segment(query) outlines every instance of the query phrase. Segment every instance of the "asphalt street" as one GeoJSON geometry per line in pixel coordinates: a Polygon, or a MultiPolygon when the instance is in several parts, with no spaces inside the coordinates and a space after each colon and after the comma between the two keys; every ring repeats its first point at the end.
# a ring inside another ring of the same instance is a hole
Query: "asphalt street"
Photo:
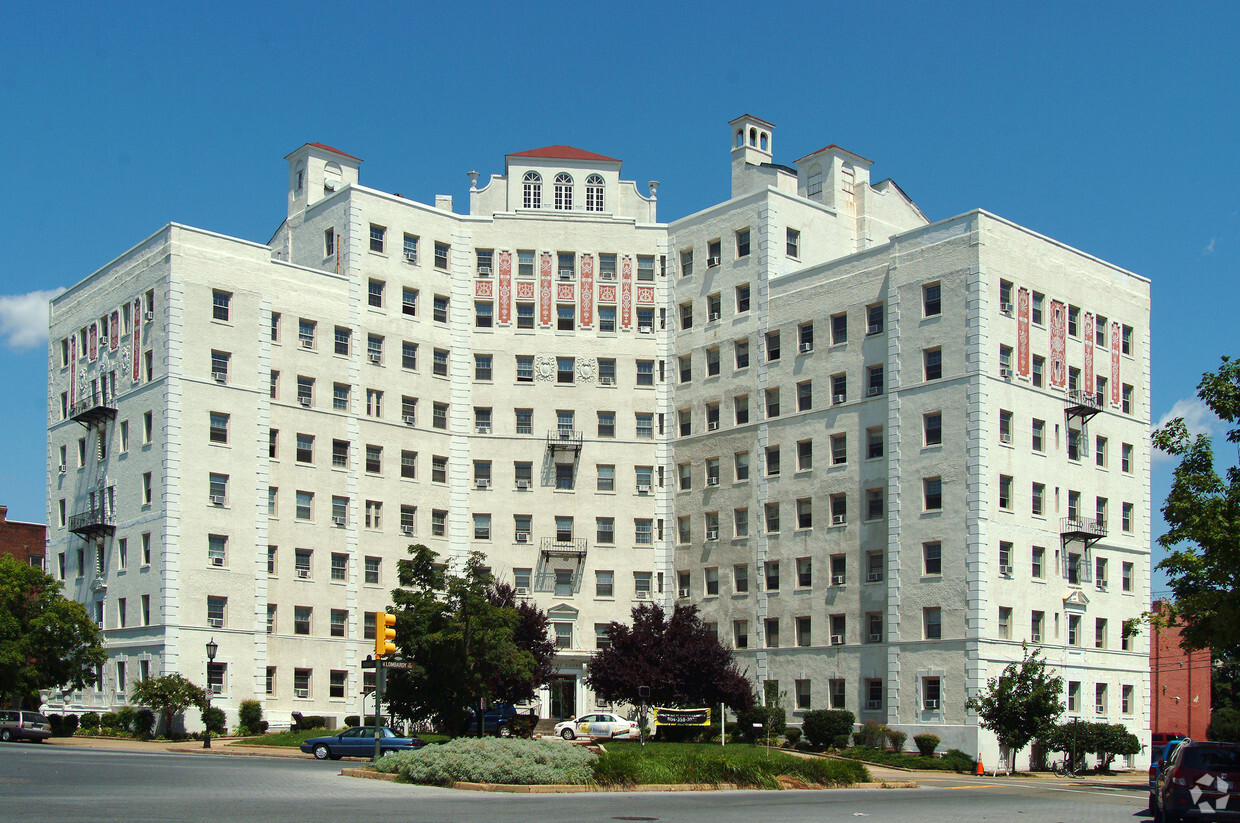
{"type": "Polygon", "coordinates": [[[924,788],[820,791],[745,791],[685,793],[600,793],[537,795],[490,794],[413,786],[339,776],[342,764],[304,759],[204,755],[193,753],[111,751],[46,745],[0,744],[0,821],[264,821],[414,821],[418,823],[516,821],[579,823],[583,821],[664,821],[668,823],[790,822],[857,819],[875,823],[1009,821],[1036,823],[1146,821],[1145,792],[1138,782],[1117,785],[953,776],[927,779],[915,774],[924,788]]]}

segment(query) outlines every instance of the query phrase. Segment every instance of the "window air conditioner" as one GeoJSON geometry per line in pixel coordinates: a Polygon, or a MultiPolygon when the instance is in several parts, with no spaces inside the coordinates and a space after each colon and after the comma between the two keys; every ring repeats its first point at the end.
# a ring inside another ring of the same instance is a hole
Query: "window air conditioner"
{"type": "Polygon", "coordinates": [[[1012,379],[1013,375],[1012,369],[1008,368],[1000,368],[1000,375],[1003,379],[1008,380],[1012,379]]]}
{"type": "Polygon", "coordinates": [[[637,487],[637,493],[640,495],[644,495],[649,494],[651,490],[651,485],[639,484],[637,487]]]}
{"type": "Polygon", "coordinates": [[[881,633],[869,633],[869,642],[874,643],[881,642],[882,637],[881,633]]]}
{"type": "Polygon", "coordinates": [[[476,425],[476,433],[481,434],[490,434],[492,428],[488,425],[476,425]]]}
{"type": "Polygon", "coordinates": [[[489,277],[491,273],[491,267],[488,265],[479,265],[478,268],[478,273],[480,276],[489,277]]]}
{"type": "Polygon", "coordinates": [[[711,312],[709,316],[709,321],[716,321],[720,319],[721,314],[718,312],[711,312]]]}
{"type": "Polygon", "coordinates": [[[154,317],[153,311],[146,311],[144,315],[144,319],[148,322],[153,321],[154,317]]]}
{"type": "Polygon", "coordinates": [[[831,585],[843,585],[845,582],[845,575],[832,575],[831,580],[831,585]]]}
{"type": "Polygon", "coordinates": [[[707,267],[715,267],[720,265],[721,258],[718,255],[713,257],[708,257],[707,262],[707,267]]]}
{"type": "Polygon", "coordinates": [[[343,517],[333,517],[332,520],[333,524],[337,526],[344,526],[347,520],[343,517]]]}
{"type": "Polygon", "coordinates": [[[311,398],[303,396],[302,397],[298,397],[298,401],[300,405],[308,407],[311,403],[311,398]]]}
{"type": "Polygon", "coordinates": [[[830,636],[830,645],[843,645],[844,641],[842,635],[834,635],[834,634],[830,636]]]}
{"type": "Polygon", "coordinates": [[[803,353],[810,352],[814,345],[810,342],[802,342],[800,344],[799,351],[803,353]]]}
{"type": "Polygon", "coordinates": [[[841,394],[834,394],[833,397],[833,404],[839,404],[845,402],[845,395],[841,394]]]}
{"type": "Polygon", "coordinates": [[[641,600],[645,600],[650,599],[650,591],[639,591],[641,590],[635,592],[635,599],[641,600]]]}
{"type": "Polygon", "coordinates": [[[878,571],[872,571],[867,574],[867,582],[875,582],[883,580],[883,573],[878,571]]]}
{"type": "Polygon", "coordinates": [[[521,543],[525,543],[529,542],[530,534],[529,532],[516,532],[515,536],[516,542],[521,543]]]}
{"type": "Polygon", "coordinates": [[[866,708],[871,710],[880,709],[881,701],[877,700],[866,700],[866,708]]]}
{"type": "Polygon", "coordinates": [[[708,430],[710,431],[719,430],[719,421],[708,421],[708,430]]]}
{"type": "Polygon", "coordinates": [[[227,378],[227,372],[213,372],[212,376],[215,381],[221,383],[226,382],[227,378]]]}
{"type": "Polygon", "coordinates": [[[574,275],[574,269],[559,269],[559,280],[572,280],[574,275]]]}
{"type": "Polygon", "coordinates": [[[1010,444],[1012,441],[1012,437],[1011,433],[1000,433],[1000,443],[1010,444]]]}
{"type": "Polygon", "coordinates": [[[1104,578],[1099,578],[1096,582],[1096,588],[1099,590],[1105,590],[1107,587],[1107,580],[1104,578]]]}
{"type": "Polygon", "coordinates": [[[1010,577],[1012,575],[1013,569],[1011,565],[1001,565],[999,570],[1001,575],[1010,577]]]}
{"type": "Polygon", "coordinates": [[[867,334],[873,335],[881,332],[881,326],[877,325],[869,325],[867,328],[867,334]]]}
{"type": "Polygon", "coordinates": [[[378,364],[381,362],[381,354],[373,352],[369,354],[369,359],[371,363],[378,364]]]}
{"type": "Polygon", "coordinates": [[[309,349],[313,347],[313,342],[314,342],[312,338],[301,338],[300,341],[301,347],[304,348],[309,349]]]}
{"type": "Polygon", "coordinates": [[[213,505],[217,506],[221,506],[225,505],[225,497],[222,495],[210,495],[210,501],[213,505]]]}
{"type": "Polygon", "coordinates": [[[295,689],[295,697],[304,699],[309,697],[309,689],[295,689]]]}
{"type": "Polygon", "coordinates": [[[833,525],[842,525],[846,523],[846,519],[845,515],[836,514],[832,516],[832,521],[833,525]]]}
{"type": "Polygon", "coordinates": [[[409,426],[415,425],[415,419],[416,419],[414,415],[403,415],[402,419],[405,424],[409,426]]]}
{"type": "Polygon", "coordinates": [[[607,386],[614,385],[615,381],[613,377],[605,377],[599,377],[599,384],[607,386]]]}
{"type": "Polygon", "coordinates": [[[939,701],[936,699],[926,699],[924,702],[925,709],[932,710],[938,708],[939,701]]]}
{"type": "Polygon", "coordinates": [[[867,396],[875,396],[880,394],[882,390],[882,386],[869,386],[867,390],[867,396]]]}
{"type": "Polygon", "coordinates": [[[710,541],[718,540],[718,530],[708,530],[706,533],[706,539],[710,541]]]}
{"type": "Polygon", "coordinates": [[[611,271],[602,271],[599,276],[601,280],[615,280],[615,273],[611,271]]]}
{"type": "Polygon", "coordinates": [[[522,490],[528,490],[530,487],[530,481],[525,479],[520,479],[516,481],[516,488],[522,490]]]}
{"type": "Polygon", "coordinates": [[[218,618],[208,618],[208,626],[212,628],[223,628],[223,620],[218,618]]]}
{"type": "Polygon", "coordinates": [[[515,587],[515,594],[518,596],[528,596],[530,592],[529,587],[515,587]]]}
{"type": "Polygon", "coordinates": [[[61,474],[65,474],[67,470],[67,468],[65,464],[60,464],[58,467],[58,472],[61,474]]]}
{"type": "Polygon", "coordinates": [[[715,486],[719,485],[719,477],[712,476],[707,478],[707,486],[715,486]]]}
{"type": "Polygon", "coordinates": [[[476,479],[476,488],[484,490],[489,489],[490,485],[489,479],[476,479]]]}
{"type": "Polygon", "coordinates": [[[211,565],[216,566],[222,567],[224,564],[224,558],[216,556],[211,558],[211,565]]]}
{"type": "Polygon", "coordinates": [[[411,536],[414,534],[414,530],[412,526],[403,526],[401,529],[402,534],[407,536],[411,536]]]}
{"type": "Polygon", "coordinates": [[[299,579],[309,579],[310,575],[310,569],[300,569],[300,568],[296,570],[296,574],[299,579]]]}
{"type": "Polygon", "coordinates": [[[1006,315],[1011,315],[1013,312],[1013,304],[1009,302],[1003,302],[1000,304],[1001,312],[1006,315]]]}
{"type": "Polygon", "coordinates": [[[404,257],[405,261],[411,264],[417,264],[417,257],[416,253],[410,252],[405,252],[404,257]]]}
{"type": "Polygon", "coordinates": [[[678,598],[688,598],[691,591],[687,588],[680,588],[678,591],[678,598]]]}
{"type": "Polygon", "coordinates": [[[639,326],[638,333],[645,334],[650,334],[652,331],[652,326],[639,326]]]}

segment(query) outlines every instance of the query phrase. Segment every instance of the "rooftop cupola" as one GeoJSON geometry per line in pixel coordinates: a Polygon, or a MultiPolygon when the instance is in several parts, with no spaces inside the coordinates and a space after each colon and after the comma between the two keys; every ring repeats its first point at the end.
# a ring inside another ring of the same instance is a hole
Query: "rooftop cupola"
{"type": "Polygon", "coordinates": [[[288,199],[288,214],[292,216],[346,186],[358,183],[361,159],[324,144],[315,142],[305,144],[285,157],[289,164],[288,199]]]}

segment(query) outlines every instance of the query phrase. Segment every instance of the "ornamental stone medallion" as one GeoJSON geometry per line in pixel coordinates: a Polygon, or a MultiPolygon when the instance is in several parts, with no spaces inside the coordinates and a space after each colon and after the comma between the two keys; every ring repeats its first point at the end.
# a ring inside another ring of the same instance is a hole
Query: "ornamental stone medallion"
{"type": "Polygon", "coordinates": [[[552,356],[541,355],[536,357],[535,368],[535,375],[537,380],[542,381],[551,381],[555,379],[556,371],[556,358],[552,356]]]}
{"type": "Polygon", "coordinates": [[[593,382],[597,371],[595,358],[579,358],[577,361],[578,379],[583,382],[593,382]]]}

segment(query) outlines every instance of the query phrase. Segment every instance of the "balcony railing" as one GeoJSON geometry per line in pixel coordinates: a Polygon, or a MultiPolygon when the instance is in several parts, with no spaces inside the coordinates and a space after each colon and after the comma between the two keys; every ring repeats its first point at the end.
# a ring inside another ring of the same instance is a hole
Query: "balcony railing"
{"type": "Polygon", "coordinates": [[[570,429],[558,429],[547,432],[547,448],[552,451],[559,450],[578,451],[582,448],[583,436],[581,431],[570,429]]]}
{"type": "Polygon", "coordinates": [[[1066,404],[1066,413],[1068,418],[1077,417],[1083,422],[1087,422],[1102,409],[1102,397],[1100,393],[1095,393],[1073,390],[1068,393],[1066,404]]]}
{"type": "Polygon", "coordinates": [[[70,532],[84,537],[102,533],[112,533],[115,528],[114,513],[104,506],[98,506],[92,509],[70,515],[68,528],[70,532]]]}
{"type": "Polygon", "coordinates": [[[1087,548],[1107,536],[1107,528],[1105,522],[1099,519],[1089,519],[1077,517],[1066,517],[1061,519],[1061,526],[1060,530],[1061,538],[1064,542],[1074,541],[1078,540],[1084,543],[1087,548]]]}
{"type": "Polygon", "coordinates": [[[114,418],[118,414],[114,399],[109,398],[103,393],[97,393],[80,398],[73,404],[70,410],[70,419],[88,426],[103,420],[114,418]]]}
{"type": "Polygon", "coordinates": [[[581,558],[585,556],[587,551],[587,538],[580,538],[561,540],[551,537],[544,537],[541,541],[541,551],[544,556],[551,557],[570,557],[581,558]]]}

